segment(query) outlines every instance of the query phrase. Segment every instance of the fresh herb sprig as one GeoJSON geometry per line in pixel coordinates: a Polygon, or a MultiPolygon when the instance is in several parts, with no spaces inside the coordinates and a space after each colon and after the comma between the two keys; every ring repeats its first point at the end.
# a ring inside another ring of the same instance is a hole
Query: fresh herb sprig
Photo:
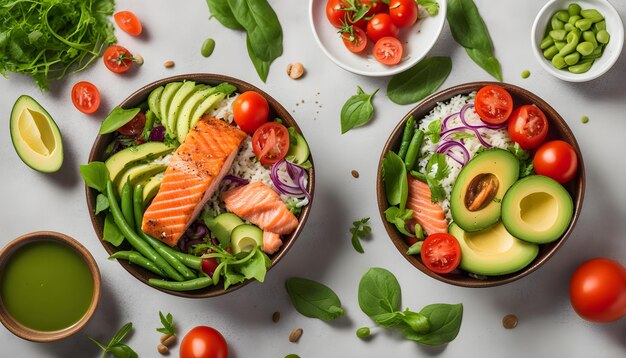
{"type": "Polygon", "coordinates": [[[293,306],[298,312],[307,317],[320,319],[326,321],[337,319],[345,314],[339,298],[333,290],[326,286],[318,282],[303,278],[293,277],[286,280],[285,285],[293,306]]]}
{"type": "Polygon", "coordinates": [[[132,329],[132,323],[129,322],[120,328],[111,339],[109,343],[105,346],[91,337],[87,337],[94,343],[103,350],[103,358],[107,357],[109,353],[118,358],[137,358],[138,354],[131,348],[127,345],[121,342],[128,334],[132,329]]]}
{"type": "Polygon", "coordinates": [[[426,180],[431,192],[431,202],[437,202],[446,198],[446,193],[444,187],[443,189],[442,181],[447,178],[450,172],[450,168],[447,163],[445,155],[441,153],[433,153],[426,166],[426,180]]]}
{"type": "Polygon", "coordinates": [[[349,231],[352,235],[351,242],[355,250],[360,253],[364,253],[364,250],[359,239],[363,239],[370,234],[372,230],[369,224],[369,219],[371,218],[367,217],[360,220],[354,221],[353,226],[349,231]]]}
{"type": "Polygon", "coordinates": [[[378,89],[369,94],[366,93],[357,85],[357,94],[350,97],[343,106],[341,112],[341,131],[343,135],[348,131],[356,127],[362,126],[370,121],[374,112],[374,108],[371,101],[374,96],[378,91],[378,89]]]}
{"type": "Polygon", "coordinates": [[[520,143],[516,143],[512,146],[510,146],[506,149],[510,152],[518,159],[519,163],[519,177],[520,179],[527,176],[531,175],[535,173],[534,168],[533,159],[529,152],[523,149],[519,144],[520,143]]]}
{"type": "Polygon", "coordinates": [[[161,323],[163,327],[155,329],[159,332],[165,334],[171,335],[175,335],[175,325],[173,319],[173,317],[171,313],[167,313],[167,315],[162,315],[164,314],[160,311],[159,310],[159,315],[161,323]]]}
{"type": "Polygon", "coordinates": [[[249,279],[255,279],[260,282],[263,282],[267,271],[267,268],[271,266],[271,262],[268,256],[263,252],[261,247],[257,247],[253,250],[249,252],[242,252],[233,255],[221,247],[208,244],[194,245],[194,250],[203,250],[210,249],[210,253],[202,255],[202,258],[216,258],[219,263],[214,272],[213,277],[213,284],[216,286],[222,276],[224,279],[224,289],[249,279]]]}

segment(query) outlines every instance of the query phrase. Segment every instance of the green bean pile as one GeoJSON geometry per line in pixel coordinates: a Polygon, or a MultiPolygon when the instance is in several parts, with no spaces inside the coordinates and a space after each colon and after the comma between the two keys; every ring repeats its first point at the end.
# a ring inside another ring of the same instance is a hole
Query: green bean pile
{"type": "Polygon", "coordinates": [[[606,29],[606,23],[602,14],[594,9],[583,9],[577,4],[571,3],[566,10],[557,11],[553,16],[546,30],[546,36],[541,42],[540,47],[545,58],[551,61],[556,69],[566,69],[570,72],[576,74],[586,73],[591,67],[594,61],[602,56],[604,49],[610,40],[610,36],[606,29]]]}

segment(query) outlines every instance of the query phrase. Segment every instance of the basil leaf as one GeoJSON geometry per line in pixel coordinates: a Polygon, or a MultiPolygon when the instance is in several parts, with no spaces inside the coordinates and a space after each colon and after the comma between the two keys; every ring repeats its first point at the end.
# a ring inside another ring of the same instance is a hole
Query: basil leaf
{"type": "Polygon", "coordinates": [[[450,57],[427,57],[411,68],[403,72],[392,77],[387,87],[387,94],[391,101],[398,104],[408,104],[418,102],[434,92],[445,82],[452,69],[452,63],[450,57]]]}
{"type": "Polygon", "coordinates": [[[413,331],[420,334],[424,334],[430,332],[431,328],[429,320],[426,316],[420,313],[413,312],[406,309],[402,314],[402,318],[403,322],[407,324],[413,331]]]}
{"type": "Polygon", "coordinates": [[[403,322],[401,312],[396,311],[391,313],[385,313],[374,316],[371,318],[380,326],[386,328],[395,327],[403,322]]]}
{"type": "Polygon", "coordinates": [[[351,241],[353,246],[356,251],[360,253],[365,253],[359,240],[359,238],[363,238],[370,234],[372,229],[368,224],[369,217],[353,222],[353,227],[349,231],[352,235],[351,241]]]}
{"type": "Polygon", "coordinates": [[[97,215],[102,212],[108,209],[109,207],[109,202],[107,197],[103,194],[98,194],[96,201],[95,215],[97,215]]]}
{"type": "Polygon", "coordinates": [[[397,280],[393,274],[387,270],[382,268],[370,268],[362,278],[359,284],[358,295],[359,306],[364,313],[372,318],[387,313],[392,313],[400,309],[401,301],[401,289],[397,280]]]}
{"type": "Polygon", "coordinates": [[[243,26],[237,21],[227,1],[221,0],[206,0],[208,6],[212,16],[216,18],[222,25],[228,28],[236,30],[244,30],[243,26]]]}
{"type": "Polygon", "coordinates": [[[109,346],[112,346],[122,341],[130,331],[132,328],[132,323],[130,322],[128,323],[127,323],[118,330],[109,343],[109,346]]]}
{"type": "Polygon", "coordinates": [[[350,97],[343,106],[341,112],[341,129],[343,134],[353,128],[364,125],[371,120],[374,110],[371,100],[378,91],[378,89],[370,94],[365,94],[360,87],[357,87],[357,94],[350,97]]]}
{"type": "Polygon", "coordinates": [[[159,311],[159,316],[161,323],[163,327],[161,328],[157,328],[156,330],[161,333],[174,335],[175,333],[175,326],[173,321],[173,317],[171,313],[166,314],[168,315],[163,315],[161,311],[159,311]]]}
{"type": "Polygon", "coordinates": [[[465,47],[468,54],[472,60],[498,80],[502,81],[502,75],[500,65],[498,61],[493,54],[494,48],[487,28],[473,0],[449,0],[447,3],[447,19],[454,39],[458,43],[465,47]]]}
{"type": "Polygon", "coordinates": [[[388,208],[385,212],[385,217],[387,221],[395,225],[398,230],[404,235],[411,237],[415,236],[407,231],[405,227],[406,221],[412,217],[413,211],[409,209],[405,209],[403,210],[395,206],[393,206],[388,208]]]}
{"type": "Polygon", "coordinates": [[[246,40],[247,51],[250,59],[254,66],[257,73],[263,82],[266,82],[270,67],[272,61],[266,61],[262,60],[256,56],[251,47],[250,42],[250,37],[247,35],[246,40]]]}
{"type": "Polygon", "coordinates": [[[404,161],[394,152],[390,151],[383,160],[383,178],[385,189],[387,199],[390,205],[399,205],[399,209],[404,209],[408,195],[408,180],[404,161]]]}
{"type": "Polygon", "coordinates": [[[123,109],[120,107],[115,107],[111,112],[104,120],[99,130],[99,134],[105,134],[113,132],[123,126],[129,122],[140,112],[140,108],[123,109]]]}
{"type": "Polygon", "coordinates": [[[439,5],[437,1],[435,0],[417,0],[417,3],[421,6],[427,11],[430,16],[434,16],[438,14],[439,10],[439,5]]]}
{"type": "Polygon", "coordinates": [[[418,255],[421,253],[421,249],[423,244],[423,241],[418,241],[409,248],[406,253],[408,255],[418,255]]]}
{"type": "Polygon", "coordinates": [[[100,192],[104,192],[106,188],[106,184],[109,179],[109,173],[105,163],[95,161],[85,165],[80,165],[80,172],[87,186],[96,190],[100,192]]]}
{"type": "Polygon", "coordinates": [[[332,289],[320,283],[311,280],[295,277],[286,280],[285,284],[294,308],[300,313],[306,317],[315,318],[326,321],[332,320],[340,317],[344,315],[344,311],[339,298],[332,289]]]}
{"type": "Polygon", "coordinates": [[[117,344],[110,346],[107,351],[117,358],[137,358],[138,354],[128,346],[126,344],[118,343],[117,344]]]}
{"type": "Polygon", "coordinates": [[[237,21],[246,31],[249,39],[248,43],[252,52],[259,59],[270,63],[275,59],[282,55],[283,50],[282,43],[282,29],[276,14],[266,0],[227,0],[234,17],[237,21]]]}
{"type": "Polygon", "coordinates": [[[422,344],[434,346],[447,343],[455,339],[459,332],[462,320],[463,308],[462,304],[451,305],[449,304],[433,304],[425,307],[419,312],[428,319],[430,326],[430,330],[426,333],[421,334],[411,329],[404,329],[403,334],[404,338],[418,342],[422,344]]]}
{"type": "Polygon", "coordinates": [[[105,218],[103,232],[103,240],[110,243],[116,247],[117,247],[124,241],[124,237],[115,223],[112,214],[108,213],[105,218]]]}

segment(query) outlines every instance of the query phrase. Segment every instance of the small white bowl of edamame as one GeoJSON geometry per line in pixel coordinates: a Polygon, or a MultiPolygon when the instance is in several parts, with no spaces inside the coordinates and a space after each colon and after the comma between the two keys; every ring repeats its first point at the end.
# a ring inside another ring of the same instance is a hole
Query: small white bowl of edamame
{"type": "Polygon", "coordinates": [[[607,72],[615,63],[618,59],[622,50],[624,41],[624,27],[619,14],[608,0],[551,0],[539,12],[533,24],[531,35],[531,45],[536,58],[545,70],[559,79],[572,82],[583,82],[595,79],[607,72]]]}

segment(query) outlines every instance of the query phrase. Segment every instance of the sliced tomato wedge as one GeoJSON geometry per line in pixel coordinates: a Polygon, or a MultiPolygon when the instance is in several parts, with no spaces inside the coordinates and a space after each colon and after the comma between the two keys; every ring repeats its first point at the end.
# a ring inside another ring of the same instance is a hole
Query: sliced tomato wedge
{"type": "Polygon", "coordinates": [[[401,43],[398,39],[394,37],[388,36],[389,37],[384,37],[377,41],[373,49],[373,55],[377,61],[383,64],[388,65],[394,65],[398,64],[401,60],[403,52],[403,48],[401,43]]]}
{"type": "Polygon", "coordinates": [[[449,273],[458,267],[461,259],[461,248],[456,238],[450,234],[444,233],[437,233],[427,236],[421,248],[421,259],[424,265],[430,270],[436,273],[441,274],[449,273]]]}
{"type": "Polygon", "coordinates": [[[286,154],[289,148],[290,143],[289,134],[287,128],[281,124],[276,122],[267,122],[259,127],[254,133],[252,139],[253,151],[262,165],[271,165],[282,159],[286,154]]]}
{"type": "Polygon", "coordinates": [[[128,137],[134,138],[140,135],[145,127],[146,122],[146,118],[145,113],[139,112],[136,116],[123,126],[116,130],[121,134],[128,137]]]}
{"type": "Polygon", "coordinates": [[[520,144],[521,147],[526,150],[534,149],[540,146],[547,136],[549,126],[548,121],[544,113],[538,107],[531,105],[524,105],[515,109],[510,116],[509,120],[508,129],[509,134],[514,141],[520,144]]]}
{"type": "Polygon", "coordinates": [[[489,85],[480,89],[476,95],[475,102],[475,111],[485,123],[496,125],[505,122],[511,114],[513,110],[513,99],[507,90],[497,85],[489,85]]]}
{"type": "Polygon", "coordinates": [[[89,82],[82,81],[75,84],[72,89],[71,93],[72,101],[75,107],[80,111],[86,114],[91,114],[98,110],[101,102],[101,97],[99,91],[96,86],[89,82]]]}
{"type": "Polygon", "coordinates": [[[341,35],[342,39],[347,49],[354,53],[358,53],[362,52],[365,48],[367,44],[368,40],[366,33],[361,28],[354,26],[350,26],[342,28],[341,35]]]}
{"type": "Polygon", "coordinates": [[[120,28],[127,33],[133,36],[139,36],[142,32],[142,24],[138,18],[133,12],[129,11],[121,11],[114,14],[115,21],[120,28]]]}

